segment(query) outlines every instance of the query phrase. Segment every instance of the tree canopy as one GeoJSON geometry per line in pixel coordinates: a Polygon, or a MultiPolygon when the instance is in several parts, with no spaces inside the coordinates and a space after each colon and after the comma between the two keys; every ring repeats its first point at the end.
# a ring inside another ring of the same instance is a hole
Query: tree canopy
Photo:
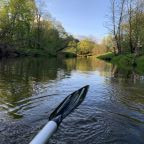
{"type": "Polygon", "coordinates": [[[116,53],[120,54],[125,53],[130,53],[138,55],[144,53],[144,1],[142,0],[110,0],[111,2],[111,22],[112,26],[111,31],[113,35],[113,40],[115,54],[116,53]]]}
{"type": "MultiPolygon", "coordinates": [[[[34,0],[2,0],[0,3],[1,4],[0,11],[0,44],[10,45],[10,49],[15,49],[19,51],[23,51],[29,53],[27,52],[33,51],[33,52],[37,50],[41,51],[45,51],[50,54],[55,55],[58,50],[67,47],[69,40],[73,40],[74,38],[69,39],[69,34],[65,32],[65,31],[61,24],[55,20],[50,17],[47,13],[42,13],[41,9],[37,6],[34,0]]],[[[4,45],[3,47],[1,46],[2,51],[4,49],[4,45]]]]}

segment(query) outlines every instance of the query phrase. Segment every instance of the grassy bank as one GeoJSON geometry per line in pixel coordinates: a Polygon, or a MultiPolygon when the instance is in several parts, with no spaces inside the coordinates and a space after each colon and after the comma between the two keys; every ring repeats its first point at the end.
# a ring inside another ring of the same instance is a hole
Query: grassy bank
{"type": "Polygon", "coordinates": [[[144,74],[144,55],[138,56],[136,57],[132,54],[115,55],[113,53],[106,53],[106,54],[98,56],[97,58],[104,60],[116,65],[120,68],[125,69],[130,69],[134,70],[133,69],[139,73],[144,74]]]}

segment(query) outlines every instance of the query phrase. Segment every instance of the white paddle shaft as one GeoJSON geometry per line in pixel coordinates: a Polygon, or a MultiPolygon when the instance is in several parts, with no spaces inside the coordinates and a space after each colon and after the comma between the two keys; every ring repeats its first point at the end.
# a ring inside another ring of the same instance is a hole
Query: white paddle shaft
{"type": "Polygon", "coordinates": [[[47,143],[49,139],[56,130],[58,126],[56,122],[52,121],[49,121],[43,128],[30,143],[31,144],[46,144],[47,143]]]}

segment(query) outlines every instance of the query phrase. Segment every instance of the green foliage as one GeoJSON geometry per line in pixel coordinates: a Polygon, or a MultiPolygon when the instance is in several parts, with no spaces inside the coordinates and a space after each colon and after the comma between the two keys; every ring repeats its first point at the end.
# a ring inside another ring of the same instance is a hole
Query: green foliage
{"type": "Polygon", "coordinates": [[[114,53],[110,52],[104,54],[103,55],[97,56],[97,58],[108,61],[111,61],[114,56],[115,56],[114,53]]]}
{"type": "Polygon", "coordinates": [[[77,48],[77,53],[80,55],[84,55],[91,54],[96,45],[95,42],[92,41],[88,39],[83,39],[85,40],[82,40],[78,43],[77,48]]]}
{"type": "Polygon", "coordinates": [[[125,66],[123,67],[132,66],[134,63],[135,56],[133,54],[129,54],[121,55],[123,54],[119,55],[114,55],[114,53],[107,53],[105,54],[97,57],[100,59],[104,60],[109,61],[114,64],[116,64],[122,67],[125,66]]]}
{"type": "Polygon", "coordinates": [[[103,48],[104,47],[106,52],[112,52],[113,50],[114,44],[113,43],[113,39],[112,35],[107,35],[109,36],[104,37],[101,44],[102,46],[103,44],[103,48]]]}
{"type": "Polygon", "coordinates": [[[74,38],[66,33],[64,29],[60,23],[47,17],[43,14],[42,14],[40,9],[38,9],[35,3],[35,1],[31,0],[4,0],[0,2],[1,5],[0,10],[0,49],[4,49],[5,48],[1,46],[1,44],[10,45],[9,47],[12,45],[11,49],[18,51],[19,55],[22,51],[22,55],[25,51],[26,55],[29,51],[31,53],[35,52],[34,53],[41,51],[45,51],[43,52],[48,53],[51,55],[56,55],[58,50],[66,48],[68,45],[74,41],[74,38]]]}
{"type": "Polygon", "coordinates": [[[93,40],[89,38],[87,38],[80,40],[81,41],[71,38],[70,39],[68,43],[67,48],[63,51],[65,52],[75,54],[78,56],[85,56],[98,55],[102,54],[109,51],[111,50],[107,48],[106,44],[103,43],[103,42],[100,44],[97,43],[93,40]]]}
{"type": "Polygon", "coordinates": [[[1,33],[1,37],[3,37],[3,41],[9,43],[7,42],[13,43],[17,43],[15,42],[25,45],[26,43],[29,39],[30,35],[31,25],[34,20],[34,9],[33,2],[28,0],[10,0],[9,3],[4,6],[1,10],[2,15],[0,16],[1,24],[0,22],[1,33]]]}
{"type": "Polygon", "coordinates": [[[111,31],[113,35],[113,44],[115,47],[116,53],[118,54],[122,54],[135,53],[137,56],[140,55],[144,54],[144,1],[142,0],[122,0],[116,1],[118,0],[113,0],[112,2],[111,0],[112,12],[112,17],[111,21],[112,23],[112,27],[111,31]],[[120,5],[122,6],[119,6],[120,5]]]}
{"type": "Polygon", "coordinates": [[[133,66],[134,62],[134,55],[130,54],[126,54],[128,55],[120,55],[113,57],[111,62],[114,64],[116,64],[120,67],[126,68],[129,67],[133,66]]]}
{"type": "Polygon", "coordinates": [[[142,74],[144,73],[144,58],[143,54],[142,56],[136,56],[133,54],[114,55],[114,53],[106,53],[106,54],[98,56],[97,58],[104,60],[105,60],[112,63],[113,64],[114,64],[121,69],[125,70],[129,70],[131,71],[135,70],[137,73],[142,74]]]}
{"type": "Polygon", "coordinates": [[[72,52],[63,52],[64,57],[69,58],[73,58],[78,56],[74,53],[72,52]]]}
{"type": "Polygon", "coordinates": [[[136,63],[138,68],[138,72],[142,73],[143,75],[144,71],[144,56],[141,56],[136,59],[136,63]]]}

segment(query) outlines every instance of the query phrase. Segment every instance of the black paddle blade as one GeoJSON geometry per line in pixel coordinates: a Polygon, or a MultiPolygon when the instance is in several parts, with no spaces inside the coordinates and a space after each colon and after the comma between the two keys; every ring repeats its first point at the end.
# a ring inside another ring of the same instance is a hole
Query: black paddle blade
{"type": "Polygon", "coordinates": [[[56,123],[59,123],[69,114],[82,103],[88,91],[89,86],[88,85],[84,87],[83,87],[80,89],[67,96],[61,103],[54,111],[55,112],[52,112],[49,118],[49,120],[54,120],[58,122],[56,123]]]}

